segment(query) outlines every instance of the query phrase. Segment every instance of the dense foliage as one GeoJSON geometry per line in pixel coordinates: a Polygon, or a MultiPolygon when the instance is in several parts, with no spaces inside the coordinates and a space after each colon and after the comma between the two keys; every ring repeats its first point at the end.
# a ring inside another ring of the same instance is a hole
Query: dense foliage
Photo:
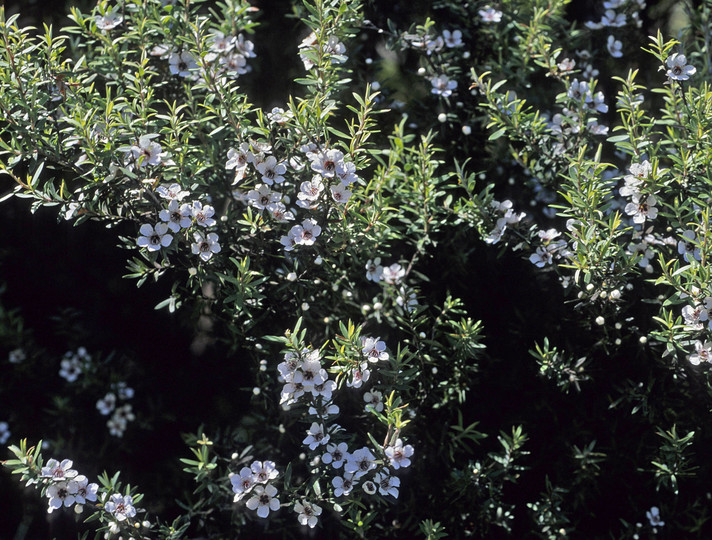
{"type": "Polygon", "coordinates": [[[277,4],[285,10],[260,10],[246,0],[101,0],[54,26],[29,27],[0,7],[0,175],[8,211],[58,217],[56,230],[83,242],[70,259],[89,275],[108,273],[107,279],[77,284],[91,296],[113,295],[103,328],[92,308],[51,304],[50,314],[28,316],[30,298],[49,294],[62,270],[42,268],[45,284],[6,271],[14,258],[39,262],[51,249],[10,233],[2,256],[0,442],[9,444],[0,485],[13,493],[7,501],[14,537],[194,538],[275,537],[414,538],[709,537],[711,463],[704,458],[710,443],[712,316],[710,207],[712,102],[711,3],[606,0],[576,12],[567,0],[393,2],[321,0],[277,4]],[[146,305],[158,294],[157,315],[146,305]]]}

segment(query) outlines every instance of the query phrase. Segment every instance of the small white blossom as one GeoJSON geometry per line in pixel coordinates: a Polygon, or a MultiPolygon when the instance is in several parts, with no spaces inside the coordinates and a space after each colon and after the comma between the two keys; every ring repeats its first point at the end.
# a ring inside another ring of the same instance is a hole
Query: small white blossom
{"type": "Polygon", "coordinates": [[[658,211],[655,205],[657,201],[654,195],[634,194],[632,198],[632,202],[628,203],[625,208],[625,212],[633,217],[633,222],[639,224],[644,223],[646,219],[654,219],[657,217],[658,211]]]}
{"type": "Polygon", "coordinates": [[[192,77],[193,75],[192,71],[197,69],[198,65],[193,55],[188,51],[182,51],[180,52],[174,51],[170,53],[169,60],[169,69],[171,74],[180,76],[181,77],[192,77]]]}
{"type": "Polygon", "coordinates": [[[385,361],[389,359],[389,355],[386,351],[386,345],[384,341],[380,341],[379,337],[374,338],[368,337],[361,337],[362,345],[362,353],[370,362],[374,363],[380,361],[385,361]]]}
{"type": "Polygon", "coordinates": [[[96,402],[96,407],[102,415],[109,415],[115,409],[116,403],[116,396],[113,392],[109,392],[101,399],[96,402]]]}
{"type": "Polygon", "coordinates": [[[453,91],[457,86],[457,81],[451,80],[445,75],[441,75],[437,77],[434,77],[431,81],[432,88],[431,93],[444,97],[448,97],[452,95],[453,91]]]}
{"type": "Polygon", "coordinates": [[[391,265],[383,268],[382,277],[383,281],[389,284],[393,285],[397,284],[402,280],[405,275],[405,270],[399,263],[395,263],[391,265]]]}
{"type": "Polygon", "coordinates": [[[11,435],[11,433],[9,429],[9,425],[8,423],[4,421],[0,421],[0,445],[4,445],[7,442],[11,435]]]}
{"type": "Polygon", "coordinates": [[[615,58],[619,58],[623,56],[622,47],[622,43],[620,40],[616,40],[613,35],[609,35],[607,39],[607,48],[611,56],[615,58]]]}
{"type": "Polygon", "coordinates": [[[661,520],[659,511],[659,507],[653,506],[650,510],[646,512],[646,516],[648,519],[652,527],[661,527],[665,525],[665,522],[661,520]]]}
{"type": "Polygon", "coordinates": [[[55,481],[74,478],[78,474],[76,470],[71,469],[73,463],[70,459],[65,459],[61,462],[53,458],[50,458],[45,466],[41,470],[41,477],[48,477],[55,481]]]}
{"type": "Polygon", "coordinates": [[[712,353],[712,344],[708,341],[702,342],[698,340],[695,343],[695,352],[690,355],[689,360],[692,365],[698,365],[701,363],[709,363],[712,353]]]}
{"type": "Polygon", "coordinates": [[[338,497],[342,496],[346,496],[350,494],[355,484],[354,474],[346,473],[341,477],[341,476],[334,477],[332,480],[332,484],[335,488],[334,492],[334,496],[338,497]]]}
{"type": "Polygon", "coordinates": [[[269,484],[265,486],[259,485],[255,486],[252,497],[247,501],[246,506],[251,510],[256,510],[259,517],[264,519],[268,517],[270,511],[277,511],[280,506],[280,502],[276,497],[278,490],[273,486],[269,484]]]}
{"type": "Polygon", "coordinates": [[[144,224],[139,228],[140,235],[137,241],[137,245],[140,247],[145,247],[150,251],[158,251],[163,247],[167,247],[172,243],[173,237],[172,235],[168,234],[168,225],[164,223],[159,223],[155,225],[155,227],[149,224],[144,224]]]}
{"type": "Polygon", "coordinates": [[[383,268],[380,264],[381,260],[379,256],[372,260],[370,258],[365,267],[367,271],[366,275],[366,279],[374,282],[378,282],[381,280],[383,272],[383,268]]]}
{"type": "Polygon", "coordinates": [[[136,513],[136,510],[132,503],[133,503],[132,497],[128,495],[123,496],[119,494],[113,494],[104,506],[104,510],[109,513],[114,515],[115,519],[118,521],[123,521],[129,518],[135,517],[136,513]]]}
{"type": "Polygon", "coordinates": [[[375,457],[367,447],[362,448],[357,450],[350,455],[348,457],[344,467],[345,472],[354,474],[354,477],[357,479],[364,475],[376,467],[375,457]]]}
{"type": "Polygon", "coordinates": [[[322,512],[322,508],[315,504],[310,503],[304,500],[300,501],[297,501],[294,506],[294,511],[298,513],[298,520],[301,525],[306,525],[310,528],[314,528],[318,522],[318,517],[322,512]]]}
{"type": "Polygon", "coordinates": [[[220,244],[218,242],[219,238],[217,234],[213,233],[210,233],[205,236],[198,232],[194,232],[194,238],[195,242],[191,246],[192,253],[200,256],[203,261],[207,262],[215,253],[219,253],[221,250],[220,244]]]}
{"type": "Polygon", "coordinates": [[[404,446],[402,441],[399,437],[393,446],[387,446],[385,449],[385,453],[390,462],[391,466],[395,469],[404,468],[410,466],[411,462],[409,458],[413,455],[414,451],[413,447],[409,444],[404,446]]]}
{"type": "Polygon", "coordinates": [[[688,80],[690,76],[694,75],[697,72],[695,67],[687,64],[687,60],[684,54],[675,53],[666,59],[666,63],[669,69],[668,69],[667,74],[670,79],[681,81],[688,80]]]}
{"type": "Polygon", "coordinates": [[[315,450],[318,446],[327,444],[330,439],[330,435],[326,433],[323,425],[313,422],[310,428],[307,432],[307,437],[303,440],[303,444],[309,446],[310,450],[315,450]]]}
{"type": "Polygon", "coordinates": [[[53,511],[62,507],[62,506],[69,507],[74,504],[76,500],[75,496],[78,490],[78,485],[76,481],[72,480],[63,480],[51,484],[48,488],[46,494],[49,499],[48,513],[52,513],[53,511]]]}
{"type": "Polygon", "coordinates": [[[230,474],[230,480],[232,484],[232,489],[235,494],[234,502],[236,502],[243,498],[253,487],[256,483],[255,475],[251,468],[243,467],[239,474],[230,474]]]}
{"type": "Polygon", "coordinates": [[[368,411],[368,405],[374,408],[376,412],[383,412],[384,406],[382,399],[382,392],[375,390],[365,392],[363,398],[366,403],[366,407],[365,410],[368,411]]]}
{"type": "Polygon", "coordinates": [[[344,462],[349,456],[347,443],[343,442],[338,444],[327,444],[327,452],[322,457],[322,462],[326,464],[331,464],[335,469],[341,468],[344,462]]]}
{"type": "Polygon", "coordinates": [[[267,460],[263,462],[259,461],[254,461],[251,465],[251,470],[254,476],[255,481],[259,483],[266,483],[270,480],[275,479],[278,475],[275,462],[267,460]]]}
{"type": "Polygon", "coordinates": [[[384,496],[390,495],[398,499],[399,493],[400,479],[385,472],[379,472],[374,475],[374,482],[377,484],[379,493],[384,496]]]}
{"type": "Polygon", "coordinates": [[[488,23],[495,22],[500,22],[502,17],[502,12],[494,9],[487,5],[482,9],[478,11],[478,13],[483,21],[488,23]]]}

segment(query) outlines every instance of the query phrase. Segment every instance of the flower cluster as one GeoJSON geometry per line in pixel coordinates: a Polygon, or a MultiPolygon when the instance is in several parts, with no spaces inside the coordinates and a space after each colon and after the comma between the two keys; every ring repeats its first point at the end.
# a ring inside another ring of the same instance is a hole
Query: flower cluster
{"type": "Polygon", "coordinates": [[[305,69],[310,70],[316,66],[320,57],[328,58],[331,64],[342,64],[347,60],[346,54],[346,47],[337,37],[333,35],[325,37],[312,32],[299,44],[299,55],[304,65],[305,69]]]}
{"type": "Polygon", "coordinates": [[[232,489],[235,494],[233,502],[237,502],[251,494],[245,505],[251,510],[256,510],[259,518],[267,518],[271,511],[278,511],[281,502],[276,498],[278,491],[269,481],[276,479],[279,473],[274,462],[268,460],[263,462],[255,460],[250,467],[243,467],[239,473],[230,473],[229,478],[232,485],[232,489]]]}
{"type": "Polygon", "coordinates": [[[97,401],[96,407],[102,415],[107,416],[113,412],[112,416],[107,422],[107,426],[112,436],[122,437],[127,428],[128,422],[135,420],[135,416],[132,410],[132,405],[125,403],[117,408],[117,400],[125,401],[132,398],[134,394],[133,389],[127,386],[125,382],[120,382],[112,386],[112,391],[108,392],[104,397],[97,401]]]}
{"type": "Polygon", "coordinates": [[[137,241],[138,246],[146,249],[150,252],[157,251],[172,244],[174,236],[168,232],[179,233],[185,230],[187,239],[189,230],[193,229],[191,248],[192,253],[199,256],[202,261],[206,262],[210,260],[213,254],[221,252],[218,235],[214,233],[206,233],[205,229],[216,224],[214,208],[199,201],[194,201],[190,203],[181,203],[182,199],[189,195],[189,191],[184,191],[179,184],[173,184],[168,187],[160,185],[155,191],[165,201],[166,207],[159,212],[158,217],[161,221],[155,225],[144,224],[139,228],[140,235],[137,241]]]}
{"type": "Polygon", "coordinates": [[[60,363],[60,368],[59,375],[71,383],[76,381],[80,375],[88,370],[91,365],[92,358],[84,347],[79,347],[76,352],[68,351],[64,356],[60,363]]]}
{"type": "Polygon", "coordinates": [[[79,514],[83,509],[84,504],[97,501],[98,483],[89,483],[87,477],[78,474],[76,470],[72,469],[73,461],[66,459],[60,462],[52,457],[41,470],[41,478],[46,482],[47,486],[45,493],[48,498],[48,514],[63,507],[70,507],[76,504],[75,511],[79,514]]]}
{"type": "Polygon", "coordinates": [[[568,257],[571,253],[565,239],[556,239],[561,236],[561,233],[555,229],[550,229],[545,231],[538,231],[538,237],[543,242],[541,246],[537,247],[535,252],[528,259],[539,268],[552,264],[554,260],[563,257],[568,257]]]}
{"type": "Polygon", "coordinates": [[[651,164],[646,160],[640,163],[632,164],[629,170],[630,174],[624,177],[625,185],[619,189],[619,193],[625,197],[631,197],[631,201],[625,205],[625,210],[626,214],[630,215],[635,224],[643,224],[647,220],[652,220],[657,217],[658,211],[655,205],[657,201],[654,195],[649,192],[653,179],[653,169],[651,164]]]}
{"type": "Polygon", "coordinates": [[[502,216],[497,217],[495,226],[484,239],[487,244],[495,244],[499,242],[507,228],[520,222],[526,217],[526,213],[516,213],[513,209],[513,204],[511,200],[505,200],[501,202],[492,200],[491,207],[502,216]]]}
{"type": "MultiPolygon", "coordinates": [[[[336,383],[329,379],[329,373],[322,367],[321,358],[318,350],[303,349],[300,353],[290,351],[285,354],[284,361],[277,366],[279,373],[279,381],[285,383],[281,392],[280,403],[285,410],[289,409],[308,393],[311,398],[310,403],[316,416],[324,417],[338,413],[339,409],[332,401],[332,395],[336,387],[336,383]]],[[[316,431],[311,433],[312,439],[310,445],[316,440],[316,431]]]]}

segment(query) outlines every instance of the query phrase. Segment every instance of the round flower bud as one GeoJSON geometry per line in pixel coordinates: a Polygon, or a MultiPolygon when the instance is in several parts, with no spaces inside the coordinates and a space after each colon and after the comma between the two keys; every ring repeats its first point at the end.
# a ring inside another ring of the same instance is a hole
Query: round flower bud
{"type": "Polygon", "coordinates": [[[605,320],[604,317],[600,316],[598,316],[595,320],[596,324],[600,326],[604,325],[605,324],[605,320]]]}
{"type": "Polygon", "coordinates": [[[470,135],[472,131],[470,126],[468,125],[463,125],[461,129],[463,134],[467,136],[468,135],[470,135]]]}
{"type": "Polygon", "coordinates": [[[440,113],[438,116],[438,121],[441,123],[443,123],[447,121],[447,115],[444,113],[440,113]]]}

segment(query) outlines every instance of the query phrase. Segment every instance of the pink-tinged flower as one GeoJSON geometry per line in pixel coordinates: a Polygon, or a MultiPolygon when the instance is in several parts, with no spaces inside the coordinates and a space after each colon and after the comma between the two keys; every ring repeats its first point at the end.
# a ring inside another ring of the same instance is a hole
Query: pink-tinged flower
{"type": "Polygon", "coordinates": [[[159,212],[159,218],[164,222],[165,222],[170,230],[175,233],[179,232],[183,228],[187,228],[193,223],[190,214],[185,216],[183,209],[186,205],[181,205],[178,200],[173,199],[170,202],[167,209],[164,209],[159,212]]]}
{"type": "Polygon", "coordinates": [[[163,186],[159,186],[156,190],[160,197],[170,200],[175,200],[179,201],[181,200],[190,194],[188,191],[183,190],[181,186],[177,183],[173,183],[168,187],[163,186]]]}
{"type": "Polygon", "coordinates": [[[337,171],[341,166],[344,156],[343,152],[335,149],[330,149],[326,151],[314,154],[311,159],[311,169],[315,172],[326,178],[334,177],[337,171]]]}
{"type": "Polygon", "coordinates": [[[139,247],[145,247],[150,251],[158,251],[163,247],[167,247],[171,244],[173,239],[172,235],[168,234],[168,225],[165,223],[159,223],[155,225],[155,227],[148,224],[144,224],[140,227],[139,231],[141,235],[136,242],[139,247]]]}
{"type": "Polygon", "coordinates": [[[385,361],[389,359],[389,355],[386,351],[386,345],[384,341],[381,341],[379,337],[374,338],[368,337],[361,337],[362,345],[362,353],[370,362],[374,363],[380,361],[385,361]]]}
{"type": "Polygon", "coordinates": [[[395,263],[391,265],[383,268],[382,277],[383,281],[389,284],[393,285],[397,284],[402,280],[405,275],[405,270],[399,263],[395,263]]]}
{"type": "Polygon", "coordinates": [[[271,510],[272,511],[277,511],[280,506],[280,502],[276,497],[278,491],[274,486],[270,485],[263,486],[257,485],[254,489],[252,497],[247,501],[246,506],[251,510],[257,510],[257,515],[261,518],[267,518],[271,510]]]}
{"type": "Polygon", "coordinates": [[[49,500],[48,513],[52,513],[53,511],[62,507],[62,506],[69,507],[75,503],[78,489],[78,483],[73,480],[64,480],[51,484],[48,488],[46,493],[49,500]]]}
{"type": "Polygon", "coordinates": [[[160,164],[165,155],[162,151],[162,147],[157,143],[152,141],[153,136],[144,135],[139,138],[139,144],[131,147],[130,151],[134,161],[141,168],[150,165],[155,166],[160,164]]]}
{"type": "Polygon", "coordinates": [[[687,64],[686,55],[675,53],[666,59],[666,63],[669,69],[668,69],[667,74],[671,79],[681,81],[688,80],[690,76],[694,75],[697,72],[695,67],[687,64]]]}
{"type": "Polygon", "coordinates": [[[266,484],[270,480],[275,479],[278,475],[275,462],[267,460],[263,462],[259,461],[255,461],[250,465],[256,482],[266,484]]]}
{"type": "Polygon", "coordinates": [[[112,11],[103,15],[95,15],[95,23],[97,28],[105,32],[112,29],[116,27],[123,22],[123,16],[115,11],[112,11]]]}
{"type": "Polygon", "coordinates": [[[376,412],[383,412],[384,406],[382,399],[382,392],[375,390],[365,392],[363,398],[366,403],[365,409],[367,412],[370,405],[376,412]]]}
{"type": "Polygon", "coordinates": [[[285,178],[281,175],[285,174],[287,169],[285,164],[280,162],[278,163],[276,158],[274,156],[269,156],[255,167],[262,176],[262,181],[269,185],[284,183],[285,178]]]}
{"type": "Polygon", "coordinates": [[[71,469],[73,462],[68,459],[64,459],[61,463],[54,458],[50,458],[45,466],[41,468],[41,477],[48,477],[55,481],[74,478],[78,474],[76,470],[71,469]]]}
{"type": "Polygon", "coordinates": [[[482,9],[478,11],[478,13],[483,21],[489,23],[495,22],[500,22],[502,17],[502,12],[494,9],[487,5],[482,9]]]}
{"type": "Polygon", "coordinates": [[[410,458],[414,452],[413,446],[409,445],[404,446],[402,441],[399,437],[393,446],[386,447],[385,452],[386,456],[389,460],[391,465],[394,469],[404,468],[410,466],[411,462],[410,458]]]}
{"type": "Polygon", "coordinates": [[[217,222],[213,218],[214,213],[214,209],[212,206],[208,205],[203,206],[200,201],[193,202],[191,211],[196,223],[200,226],[205,227],[213,226],[217,222]]]}
{"type": "Polygon", "coordinates": [[[368,447],[364,447],[355,451],[348,457],[344,467],[345,472],[354,474],[356,480],[376,467],[376,459],[368,447]]]}
{"type": "Polygon", "coordinates": [[[702,342],[698,340],[695,343],[695,352],[690,355],[689,359],[690,363],[694,365],[698,365],[701,363],[709,362],[712,355],[712,344],[708,341],[702,342]]]}
{"type": "Polygon", "coordinates": [[[206,236],[204,236],[198,232],[194,232],[194,238],[195,242],[191,246],[192,254],[198,254],[203,261],[207,262],[215,253],[219,253],[221,250],[220,244],[218,242],[219,236],[214,233],[210,233],[206,236]]]}
{"type": "Polygon", "coordinates": [[[136,510],[132,503],[132,497],[128,495],[123,496],[119,494],[113,494],[104,506],[104,510],[109,513],[114,515],[115,519],[118,521],[123,521],[129,518],[135,517],[136,513],[136,510]]]}
{"type": "Polygon", "coordinates": [[[236,502],[243,498],[253,487],[256,483],[255,475],[251,468],[243,467],[238,474],[230,473],[230,480],[232,484],[232,489],[235,494],[234,502],[236,502]]]}
{"type": "Polygon", "coordinates": [[[86,504],[87,501],[93,502],[97,500],[98,483],[89,483],[87,477],[83,475],[78,475],[75,479],[77,486],[77,490],[75,495],[76,503],[81,505],[86,504]]]}
{"type": "Polygon", "coordinates": [[[461,47],[465,44],[462,41],[462,32],[459,30],[455,30],[451,32],[445,29],[442,36],[445,44],[448,48],[454,48],[461,47]]]}
{"type": "Polygon", "coordinates": [[[352,195],[351,191],[346,189],[343,183],[341,183],[330,187],[331,194],[334,201],[340,204],[345,204],[349,200],[352,195]]]}

